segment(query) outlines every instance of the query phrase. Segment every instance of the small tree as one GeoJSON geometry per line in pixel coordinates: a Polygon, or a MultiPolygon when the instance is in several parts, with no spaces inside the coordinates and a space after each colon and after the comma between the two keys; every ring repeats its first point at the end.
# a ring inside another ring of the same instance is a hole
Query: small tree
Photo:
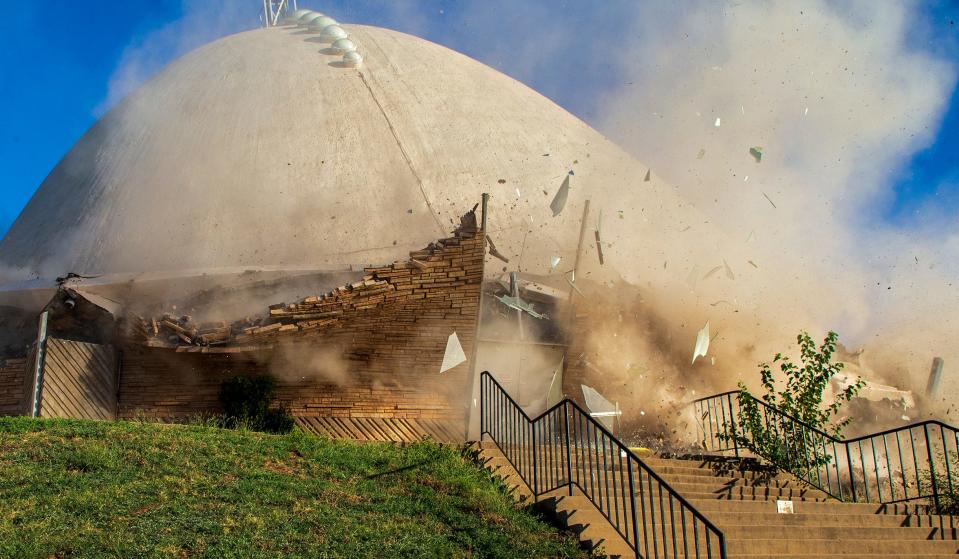
{"type": "Polygon", "coordinates": [[[803,423],[798,423],[763,406],[752,395],[742,382],[738,383],[740,408],[738,415],[739,424],[733,433],[725,432],[723,438],[751,449],[780,467],[800,474],[827,464],[831,458],[818,450],[824,442],[810,427],[839,438],[844,428],[851,422],[851,417],[836,421],[841,407],[855,396],[865,384],[861,378],[835,395],[834,402],[823,406],[823,395],[831,379],[843,369],[843,363],[832,363],[838,334],[831,330],[818,348],[808,332],[803,331],[796,337],[800,350],[801,366],[778,352],[771,363],[760,363],[761,380],[764,391],[760,401],[803,423]],[[772,366],[777,364],[785,383],[780,389],[774,377],[772,366]]]}
{"type": "Polygon", "coordinates": [[[271,408],[270,405],[275,388],[274,378],[266,376],[252,377],[238,376],[222,383],[219,396],[224,412],[224,425],[230,428],[245,427],[252,430],[280,433],[290,432],[294,425],[293,418],[287,408],[271,408]]]}

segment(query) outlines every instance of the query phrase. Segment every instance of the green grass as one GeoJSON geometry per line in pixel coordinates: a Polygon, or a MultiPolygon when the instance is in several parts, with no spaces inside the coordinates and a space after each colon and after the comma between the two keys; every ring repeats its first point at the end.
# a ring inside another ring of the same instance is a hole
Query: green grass
{"type": "Polygon", "coordinates": [[[526,510],[518,507],[488,473],[460,455],[459,450],[425,442],[404,447],[327,440],[297,431],[280,436],[195,425],[175,426],[142,423],[0,418],[0,557],[270,557],[584,557],[573,539],[558,532],[526,510]]]}

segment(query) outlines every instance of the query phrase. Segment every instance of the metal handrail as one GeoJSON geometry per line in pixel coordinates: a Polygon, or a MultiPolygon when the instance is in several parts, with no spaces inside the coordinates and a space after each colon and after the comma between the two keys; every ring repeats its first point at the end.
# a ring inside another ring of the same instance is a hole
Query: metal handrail
{"type": "Polygon", "coordinates": [[[487,434],[531,490],[536,500],[542,495],[566,488],[570,497],[576,488],[591,501],[635,552],[636,557],[727,558],[726,541],[723,533],[624,444],[572,400],[565,399],[534,418],[530,418],[488,371],[483,371],[480,383],[480,440],[487,434]]]}
{"type": "Polygon", "coordinates": [[[710,451],[734,451],[738,457],[741,444],[786,471],[839,500],[887,503],[897,503],[918,500],[931,500],[938,509],[946,499],[955,504],[959,486],[959,479],[955,480],[959,463],[959,429],[937,420],[927,420],[849,439],[838,438],[749,394],[738,391],[730,391],[694,400],[691,404],[697,413],[703,433],[703,446],[710,451]],[[763,430],[780,452],[775,456],[769,451],[769,445],[755,445],[755,436],[744,424],[742,398],[745,394],[760,409],[763,430]]]}

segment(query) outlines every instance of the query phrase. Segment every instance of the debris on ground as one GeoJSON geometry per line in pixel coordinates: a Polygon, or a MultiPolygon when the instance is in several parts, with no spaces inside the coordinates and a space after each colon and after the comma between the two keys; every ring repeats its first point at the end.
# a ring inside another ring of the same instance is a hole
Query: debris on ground
{"type": "Polygon", "coordinates": [[[651,178],[651,169],[648,169],[646,174],[644,178],[644,182],[650,182],[651,178]]]}
{"type": "Polygon", "coordinates": [[[749,152],[754,158],[757,163],[760,163],[763,155],[763,148],[759,146],[754,146],[749,149],[749,152]]]}
{"type": "Polygon", "coordinates": [[[557,256],[551,256],[550,259],[550,272],[554,272],[561,260],[561,257],[557,256]]]}

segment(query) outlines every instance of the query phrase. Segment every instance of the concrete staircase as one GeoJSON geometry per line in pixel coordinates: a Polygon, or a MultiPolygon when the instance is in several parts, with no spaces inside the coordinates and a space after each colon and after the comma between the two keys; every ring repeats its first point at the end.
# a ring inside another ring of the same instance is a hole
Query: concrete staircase
{"type": "MultiPolygon", "coordinates": [[[[642,460],[725,534],[728,557],[762,559],[897,557],[945,558],[959,556],[959,517],[930,514],[925,504],[901,504],[889,505],[839,502],[788,475],[769,470],[755,460],[714,457],[686,458],[666,458],[644,453],[642,460]],[[794,514],[777,513],[777,500],[793,501],[794,514]]],[[[586,496],[577,489],[571,497],[565,488],[540,496],[537,506],[553,516],[563,526],[578,534],[583,546],[615,557],[635,557],[635,552],[586,496]]],[[[518,499],[532,502],[533,494],[493,442],[473,443],[480,460],[496,475],[500,476],[518,499]]],[[[645,521],[644,529],[669,535],[672,526],[660,518],[645,521]]],[[[676,543],[675,557],[696,557],[694,550],[676,543]]],[[[671,538],[666,537],[666,551],[665,557],[674,557],[671,538]]],[[[713,547],[710,557],[719,557],[718,550],[713,547]]],[[[553,464],[541,464],[543,471],[553,464]]],[[[701,550],[699,557],[707,557],[705,550],[701,550]]],[[[640,543],[641,556],[646,556],[640,543]]]]}

